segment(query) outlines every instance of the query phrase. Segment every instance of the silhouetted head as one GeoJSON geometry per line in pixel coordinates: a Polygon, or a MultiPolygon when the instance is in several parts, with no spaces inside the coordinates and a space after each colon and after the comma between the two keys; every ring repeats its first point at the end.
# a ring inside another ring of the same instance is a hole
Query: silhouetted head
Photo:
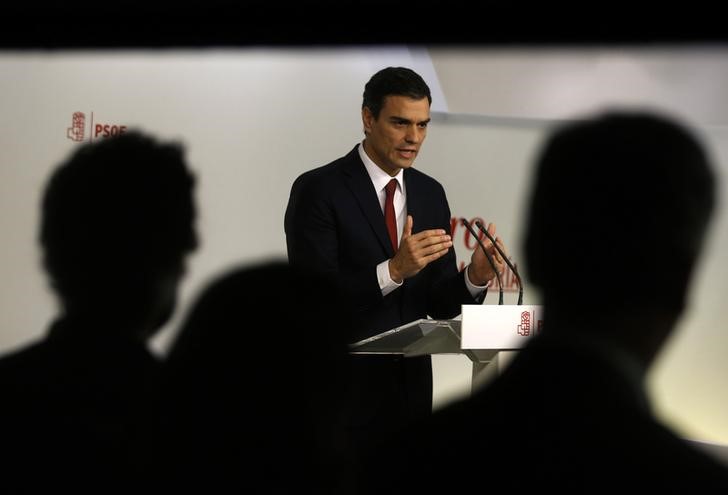
{"type": "Polygon", "coordinates": [[[405,96],[417,100],[427,98],[429,106],[432,101],[430,90],[428,86],[420,75],[408,68],[400,67],[387,67],[374,74],[366,84],[363,95],[362,110],[367,107],[376,120],[377,119],[384,104],[384,101],[387,96],[405,96]]]}
{"type": "Polygon", "coordinates": [[[42,216],[39,236],[46,268],[67,316],[77,318],[105,316],[103,326],[127,327],[123,330],[147,333],[155,330],[165,322],[173,310],[178,282],[184,271],[184,257],[196,248],[197,240],[194,228],[195,210],[193,199],[194,179],[185,162],[181,146],[175,143],[164,143],[140,132],[129,133],[83,145],[53,172],[48,182],[42,202],[42,216]]]}
{"type": "Polygon", "coordinates": [[[340,299],[326,280],[311,273],[303,273],[282,260],[270,260],[229,270],[209,282],[194,301],[169,352],[167,362],[168,378],[166,390],[178,423],[173,428],[182,445],[183,462],[192,462],[206,480],[212,472],[217,479],[249,484],[252,479],[266,479],[275,485],[317,492],[310,483],[325,485],[339,475],[332,467],[341,445],[342,405],[348,384],[348,352],[340,299]],[[283,479],[271,474],[285,472],[290,478],[283,479]]]}
{"type": "Polygon", "coordinates": [[[529,204],[525,248],[529,280],[543,291],[544,303],[554,308],[566,308],[573,313],[585,312],[586,318],[602,311],[636,313],[647,310],[676,315],[684,308],[688,283],[703,242],[715,201],[714,176],[702,145],[686,127],[668,117],[648,112],[614,111],[562,126],[551,135],[537,160],[535,180],[529,204]]]}
{"type": "MultiPolygon", "coordinates": [[[[286,260],[273,260],[235,267],[212,279],[203,289],[193,303],[169,352],[168,360],[174,367],[182,369],[190,368],[195,381],[204,377],[212,383],[234,388],[244,387],[250,392],[277,395],[280,391],[270,385],[287,381],[295,375],[297,383],[305,388],[301,397],[312,397],[316,391],[341,379],[348,353],[346,334],[340,327],[343,317],[341,300],[323,277],[290,266],[286,260]]],[[[246,397],[234,395],[230,397],[233,402],[247,403],[246,397]]],[[[335,394],[326,392],[327,400],[335,398],[335,394]]],[[[211,390],[209,383],[205,388],[211,390]]]]}

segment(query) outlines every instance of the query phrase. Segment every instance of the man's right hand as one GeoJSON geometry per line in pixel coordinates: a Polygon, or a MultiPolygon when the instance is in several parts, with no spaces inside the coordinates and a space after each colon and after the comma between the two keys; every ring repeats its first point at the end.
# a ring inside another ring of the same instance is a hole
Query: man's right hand
{"type": "Polygon", "coordinates": [[[398,250],[389,262],[389,272],[393,281],[400,283],[405,279],[415,275],[431,262],[436,260],[446,254],[452,245],[451,236],[447,234],[445,230],[439,229],[426,230],[412,235],[413,220],[411,215],[408,215],[403,231],[398,250]]]}

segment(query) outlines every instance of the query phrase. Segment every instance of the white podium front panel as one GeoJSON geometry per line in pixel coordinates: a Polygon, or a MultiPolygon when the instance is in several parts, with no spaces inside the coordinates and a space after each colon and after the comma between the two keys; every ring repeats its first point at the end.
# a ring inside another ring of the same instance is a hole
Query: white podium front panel
{"type": "Polygon", "coordinates": [[[462,305],[461,349],[515,350],[523,347],[528,340],[541,331],[543,323],[543,315],[542,306],[538,305],[462,305]]]}

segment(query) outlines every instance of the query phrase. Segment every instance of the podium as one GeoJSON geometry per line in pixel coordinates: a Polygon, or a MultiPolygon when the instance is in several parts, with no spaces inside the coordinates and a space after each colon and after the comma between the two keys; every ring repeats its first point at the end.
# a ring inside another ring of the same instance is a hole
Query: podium
{"type": "Polygon", "coordinates": [[[463,305],[461,314],[454,319],[440,320],[427,318],[419,319],[350,345],[349,352],[353,354],[397,354],[406,357],[440,354],[462,354],[468,357],[472,364],[471,390],[475,389],[493,376],[501,372],[508,358],[531,338],[540,332],[543,322],[542,307],[535,305],[463,305]]]}

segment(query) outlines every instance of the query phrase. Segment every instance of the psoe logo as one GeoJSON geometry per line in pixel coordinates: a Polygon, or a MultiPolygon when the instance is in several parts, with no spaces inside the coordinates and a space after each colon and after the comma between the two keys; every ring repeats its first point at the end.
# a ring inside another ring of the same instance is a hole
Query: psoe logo
{"type": "MultiPolygon", "coordinates": [[[[94,115],[91,111],[88,124],[89,134],[88,140],[92,141],[99,138],[106,138],[123,134],[127,131],[127,125],[112,124],[100,122],[94,122],[94,115]]],[[[72,113],[71,122],[71,126],[67,128],[67,138],[76,142],[80,142],[84,141],[86,136],[87,122],[86,116],[83,112],[77,111],[72,113]]]]}
{"type": "Polygon", "coordinates": [[[517,333],[522,336],[527,337],[532,335],[536,335],[541,332],[543,325],[543,320],[535,318],[535,312],[531,313],[527,311],[521,312],[520,321],[521,321],[520,325],[517,325],[517,333]]]}
{"type": "Polygon", "coordinates": [[[77,142],[80,142],[84,140],[85,128],[85,114],[82,112],[74,112],[72,115],[72,123],[71,127],[67,128],[67,138],[77,142]]]}

